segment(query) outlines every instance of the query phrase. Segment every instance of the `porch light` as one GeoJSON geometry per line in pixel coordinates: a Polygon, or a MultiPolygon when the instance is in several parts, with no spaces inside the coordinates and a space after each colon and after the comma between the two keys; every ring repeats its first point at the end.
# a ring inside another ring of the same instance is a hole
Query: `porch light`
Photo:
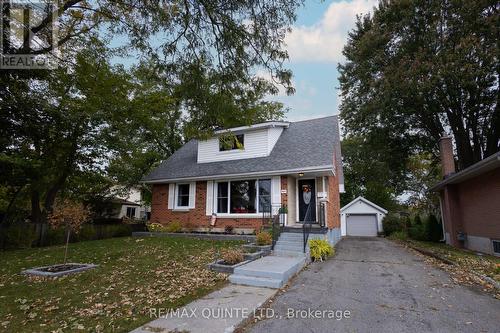
{"type": "Polygon", "coordinates": [[[303,177],[304,175],[303,171],[302,173],[301,171],[298,175],[300,176],[298,177],[303,177]]]}

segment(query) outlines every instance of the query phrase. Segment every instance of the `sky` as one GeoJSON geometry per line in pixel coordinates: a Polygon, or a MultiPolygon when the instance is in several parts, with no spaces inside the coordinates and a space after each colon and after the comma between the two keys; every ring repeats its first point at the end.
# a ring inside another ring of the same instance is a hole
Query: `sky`
{"type": "MultiPolygon", "coordinates": [[[[348,33],[355,25],[356,15],[369,13],[379,0],[306,0],[305,4],[297,11],[297,20],[293,26],[291,32],[285,38],[286,48],[289,54],[290,59],[285,63],[285,67],[291,69],[293,73],[292,83],[296,91],[294,95],[288,97],[282,88],[278,95],[268,96],[269,100],[282,102],[289,111],[285,116],[286,120],[296,121],[333,115],[338,113],[339,100],[338,95],[338,63],[343,61],[342,50],[347,40],[348,33]]],[[[132,62],[133,57],[128,59],[118,58],[115,61],[129,66],[132,62]]],[[[112,46],[120,46],[124,42],[122,38],[116,38],[112,42],[112,46]]],[[[265,73],[257,73],[264,77],[270,75],[265,73]]]]}
{"type": "Polygon", "coordinates": [[[269,98],[283,103],[290,110],[286,115],[287,120],[295,121],[338,114],[339,97],[338,99],[339,87],[338,78],[339,74],[337,68],[339,62],[343,62],[342,50],[347,40],[347,34],[355,25],[356,15],[369,13],[376,4],[378,0],[351,0],[331,1],[307,0],[304,6],[298,11],[297,20],[292,28],[292,32],[286,36],[285,40],[290,58],[286,66],[293,71],[293,84],[296,90],[295,95],[287,96],[283,93],[269,98]]]}

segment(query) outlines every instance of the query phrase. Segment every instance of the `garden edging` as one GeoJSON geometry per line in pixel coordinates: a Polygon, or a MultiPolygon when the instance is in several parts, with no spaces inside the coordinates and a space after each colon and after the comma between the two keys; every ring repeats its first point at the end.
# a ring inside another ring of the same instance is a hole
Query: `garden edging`
{"type": "Polygon", "coordinates": [[[240,240],[248,242],[254,242],[257,236],[253,235],[241,235],[223,234],[185,233],[180,233],[158,232],[133,232],[131,237],[178,237],[193,238],[209,240],[217,240],[221,241],[230,240],[240,240]]]}

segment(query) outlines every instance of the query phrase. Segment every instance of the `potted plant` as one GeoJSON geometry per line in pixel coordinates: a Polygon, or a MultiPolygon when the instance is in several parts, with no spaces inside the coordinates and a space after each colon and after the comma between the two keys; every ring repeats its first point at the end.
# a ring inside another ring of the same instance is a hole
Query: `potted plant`
{"type": "Polygon", "coordinates": [[[247,244],[242,246],[246,249],[255,249],[258,251],[262,251],[264,255],[268,255],[271,251],[272,245],[272,236],[269,232],[265,231],[260,231],[256,236],[256,240],[254,244],[247,244]]]}

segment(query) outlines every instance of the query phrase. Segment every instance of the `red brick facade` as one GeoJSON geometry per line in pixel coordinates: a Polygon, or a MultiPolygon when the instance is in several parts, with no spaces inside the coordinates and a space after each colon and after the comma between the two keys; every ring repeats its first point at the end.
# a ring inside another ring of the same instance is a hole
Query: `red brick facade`
{"type": "MultiPolygon", "coordinates": [[[[167,224],[174,221],[180,221],[183,227],[191,229],[202,228],[209,228],[211,216],[206,216],[206,203],[207,181],[198,181],[196,184],[196,191],[195,208],[187,211],[175,211],[168,208],[168,204],[169,184],[163,184],[153,185],[152,194],[151,221],[153,223],[167,224]]],[[[257,229],[261,227],[262,223],[262,218],[217,218],[215,228],[224,228],[231,225],[234,228],[248,228],[257,229]]]]}
{"type": "Polygon", "coordinates": [[[288,185],[288,178],[285,174],[284,176],[281,176],[281,190],[286,190],[286,192],[284,194],[282,191],[281,196],[281,202],[282,206],[288,206],[288,191],[287,193],[288,185]]]}
{"type": "Polygon", "coordinates": [[[449,233],[451,245],[462,247],[463,243],[457,240],[457,232],[463,232],[470,236],[483,237],[491,239],[500,239],[500,167],[481,175],[454,185],[446,185],[443,191],[441,191],[443,214],[446,232],[449,233]]]}
{"type": "Polygon", "coordinates": [[[328,181],[328,194],[327,213],[326,222],[329,229],[340,228],[340,196],[338,178],[334,176],[327,177],[328,181]]]}
{"type": "MultiPolygon", "coordinates": [[[[179,211],[168,209],[169,184],[153,184],[152,193],[151,222],[165,225],[178,220],[184,228],[193,230],[205,228],[210,228],[211,215],[207,216],[206,207],[206,203],[207,181],[198,181],[196,184],[196,189],[195,208],[184,211],[179,211]]],[[[327,178],[328,189],[327,218],[327,224],[328,228],[340,228],[339,185],[336,177],[331,176],[327,178]]],[[[233,228],[258,229],[262,226],[262,218],[237,218],[217,217],[215,228],[224,228],[231,225],[233,228]]],[[[281,205],[289,205],[288,192],[284,190],[281,194],[281,205]]],[[[284,175],[280,178],[281,189],[288,190],[288,177],[284,175]]],[[[294,198],[290,204],[295,204],[294,198]]]]}

